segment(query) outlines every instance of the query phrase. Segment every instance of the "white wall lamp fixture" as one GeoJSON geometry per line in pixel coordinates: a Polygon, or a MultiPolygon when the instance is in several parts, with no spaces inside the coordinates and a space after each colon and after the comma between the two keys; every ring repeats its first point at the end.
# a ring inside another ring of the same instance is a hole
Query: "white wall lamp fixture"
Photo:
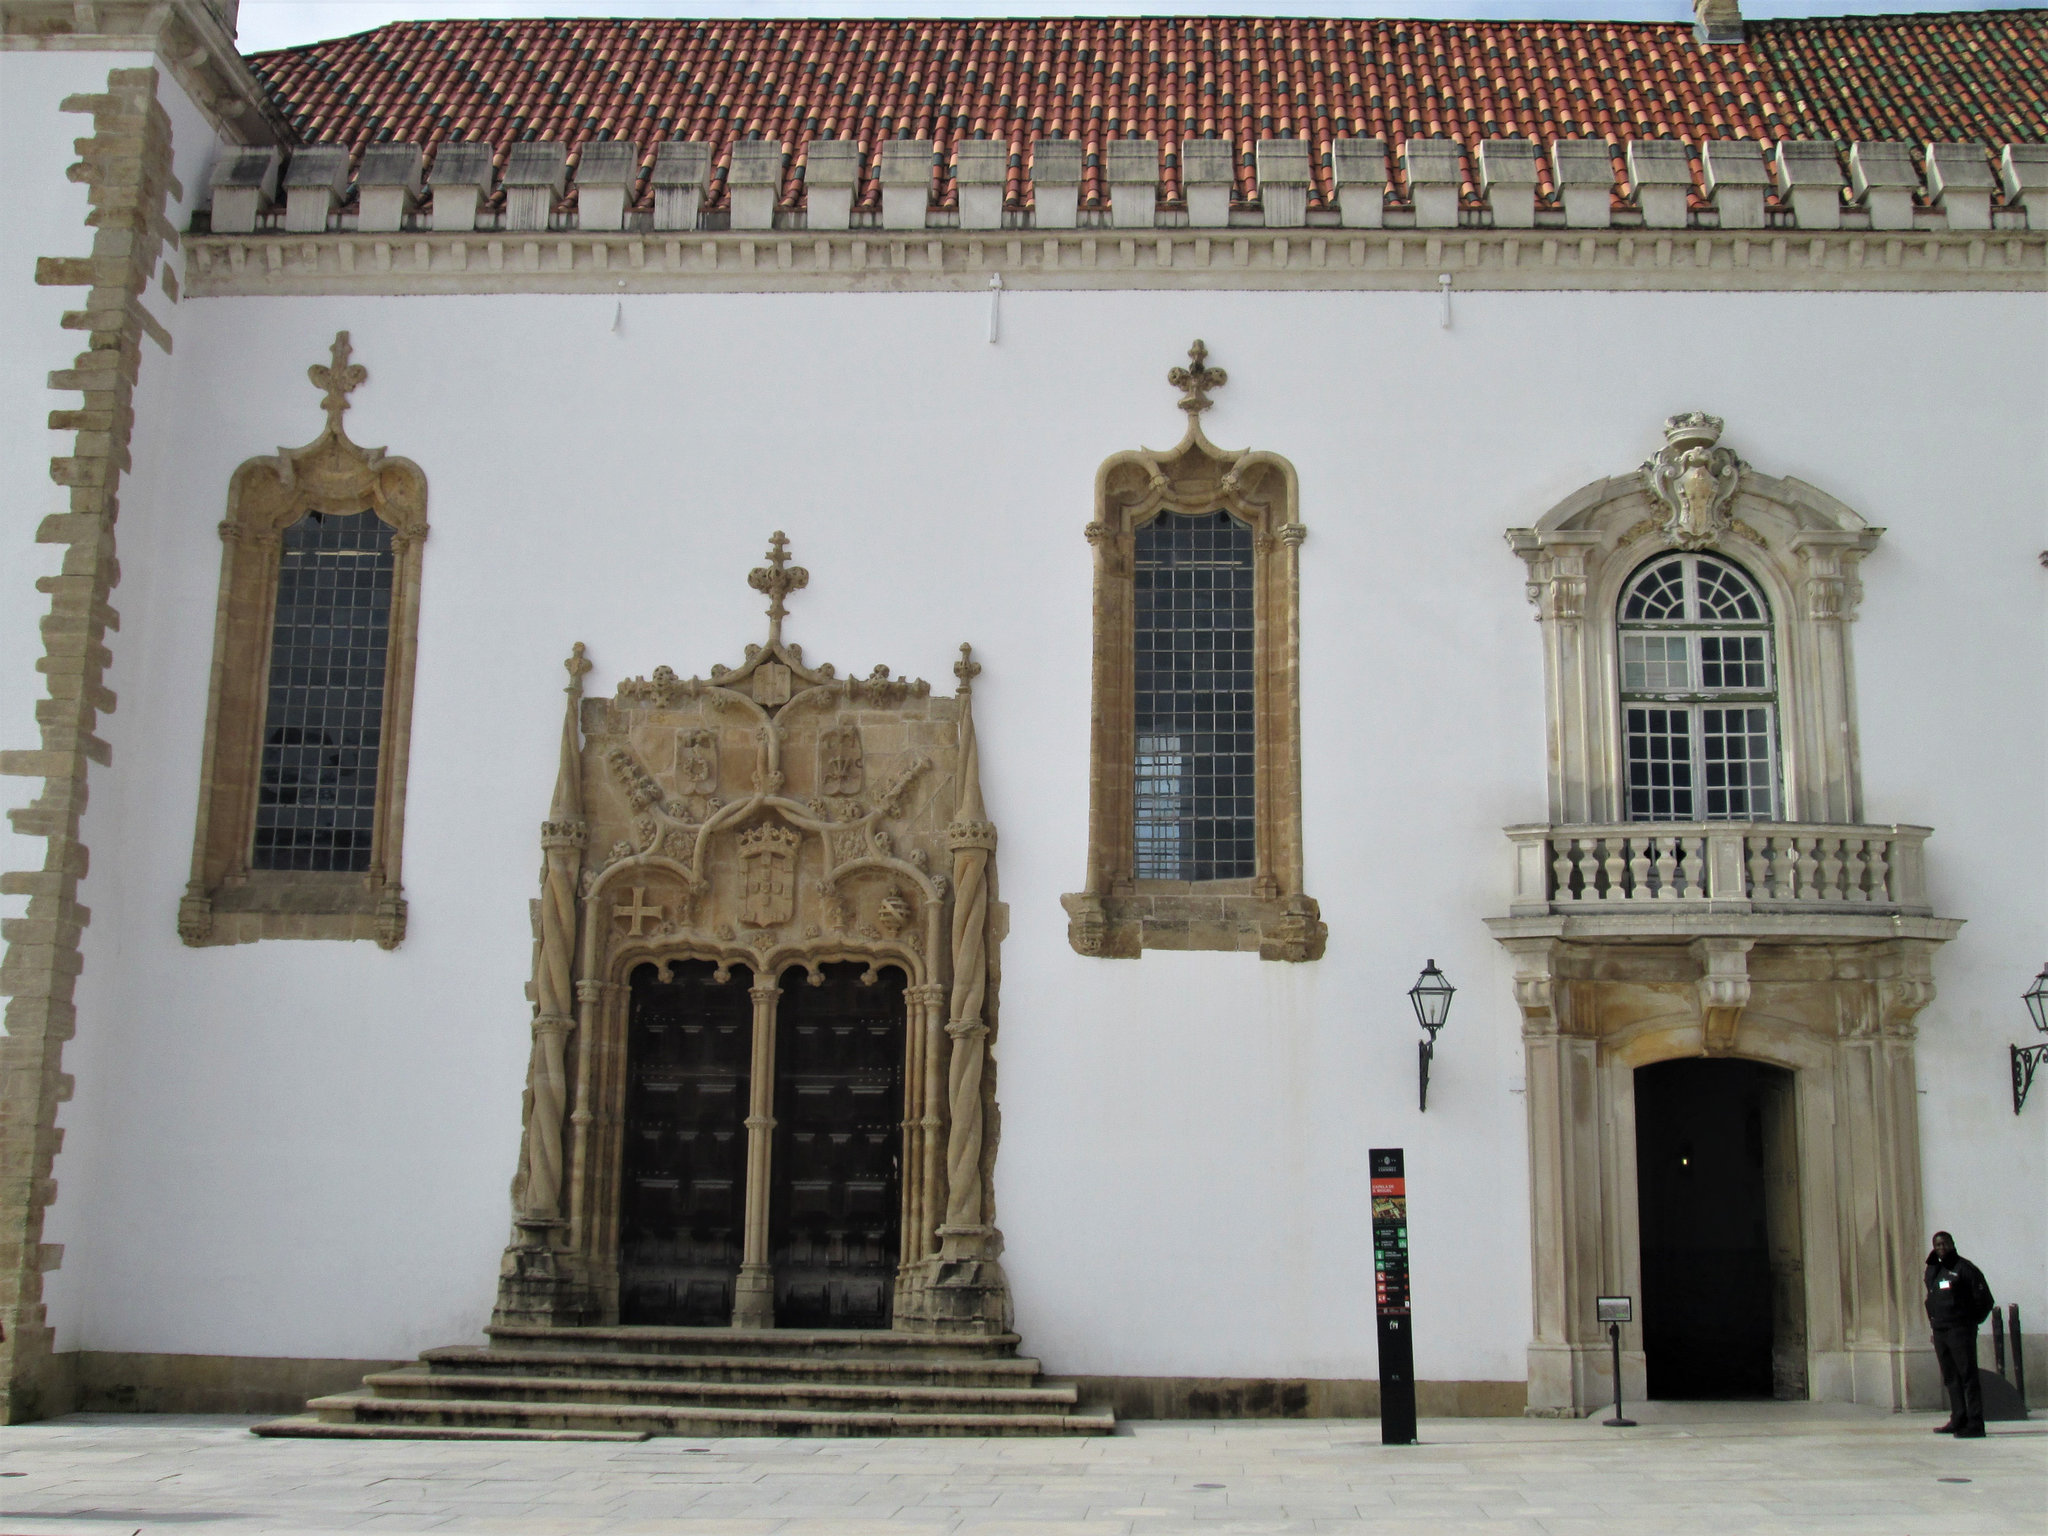
{"type": "Polygon", "coordinates": [[[1455,989],[1438,969],[1431,958],[1408,995],[1427,1038],[1419,1043],[1420,1111],[1426,1112],[1430,1072],[1437,1032],[1444,1026],[1455,989]]]}
{"type": "MultiPolygon", "coordinates": [[[[2017,1116],[2022,1109],[2035,1074],[2044,1061],[2048,1061],[2048,1043],[2029,1046],[2009,1046],[2010,1053],[2014,1111],[2017,1116]]],[[[2044,964],[2029,990],[2022,995],[2034,1027],[2039,1033],[2048,1034],[2048,964],[2044,964]]]]}

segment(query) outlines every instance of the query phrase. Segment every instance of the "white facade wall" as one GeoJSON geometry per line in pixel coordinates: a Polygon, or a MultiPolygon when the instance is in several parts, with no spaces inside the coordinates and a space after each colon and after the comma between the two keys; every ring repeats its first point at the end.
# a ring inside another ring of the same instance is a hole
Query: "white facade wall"
{"type": "MultiPolygon", "coordinates": [[[[1867,820],[1928,823],[1936,912],[1970,921],[1935,963],[1940,996],[1920,1019],[1926,1209],[2031,1317],[2048,1316],[2048,1109],[2011,1117],[2004,1049],[2026,1026],[2018,995],[2048,949],[2048,630],[2037,550],[2048,546],[2048,310],[2040,295],[1459,294],[1451,330],[1429,294],[1010,293],[994,347],[980,295],[665,296],[595,297],[204,299],[179,306],[174,388],[151,388],[123,504],[112,770],[94,770],[86,975],[51,1238],[68,1246],[49,1287],[64,1349],[382,1359],[480,1335],[505,1238],[527,1048],[529,927],[569,643],[589,643],[597,692],[665,662],[686,676],[735,662],[766,625],[745,577],[779,527],[812,577],[787,626],[811,660],[924,675],[945,692],[961,639],[986,663],[975,708],[1011,930],[1003,949],[999,1213],[1026,1349],[1068,1374],[1373,1376],[1366,1151],[1408,1148],[1420,1378],[1520,1380],[1530,1319],[1520,1028],[1505,958],[1480,922],[1508,906],[1507,823],[1543,817],[1545,728],[1538,631],[1501,533],[1652,451],[1667,413],[1706,408],[1759,471],[1807,479],[1890,531],[1868,562],[1856,644],[1867,820]],[[1058,895],[1081,884],[1086,837],[1092,474],[1113,451],[1171,444],[1183,423],[1163,376],[1198,334],[1232,378],[1204,423],[1216,443],[1277,451],[1300,470],[1306,881],[1331,930],[1326,960],[1302,966],[1206,952],[1091,961],[1069,950],[1058,895]],[[319,398],[304,376],[342,328],[371,376],[346,420],[353,438],[417,460],[430,486],[405,867],[411,926],[401,949],[306,941],[188,950],[173,926],[189,863],[228,476],[242,460],[316,435],[319,398]],[[1410,982],[1429,956],[1459,985],[1424,1116],[1417,1114],[1410,982]]],[[[0,721],[22,743],[35,612],[9,573],[0,721]]],[[[7,452],[47,456],[46,399],[8,370],[7,452]]],[[[70,350],[52,315],[30,339],[62,365],[70,350]]],[[[9,509],[15,562],[35,521],[9,509]]],[[[55,236],[75,187],[40,211],[55,236]]]]}

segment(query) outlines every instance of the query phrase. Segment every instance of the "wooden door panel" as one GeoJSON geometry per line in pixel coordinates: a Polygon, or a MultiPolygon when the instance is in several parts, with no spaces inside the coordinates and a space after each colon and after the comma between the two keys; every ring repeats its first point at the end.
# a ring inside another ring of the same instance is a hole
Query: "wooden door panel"
{"type": "Polygon", "coordinates": [[[885,969],[874,983],[862,986],[863,965],[835,964],[824,967],[825,984],[813,988],[801,969],[785,974],[777,1019],[777,1094],[770,1246],[775,1275],[777,1324],[784,1327],[888,1327],[900,1238],[898,1231],[905,1036],[904,977],[885,969]]]}
{"type": "Polygon", "coordinates": [[[728,982],[716,983],[710,962],[678,962],[665,983],[654,966],[642,966],[631,977],[627,1120],[621,1222],[621,1322],[642,1324],[720,1326],[729,1323],[742,1248],[746,1145],[745,1125],[751,1040],[750,975],[735,967],[728,982]]]}

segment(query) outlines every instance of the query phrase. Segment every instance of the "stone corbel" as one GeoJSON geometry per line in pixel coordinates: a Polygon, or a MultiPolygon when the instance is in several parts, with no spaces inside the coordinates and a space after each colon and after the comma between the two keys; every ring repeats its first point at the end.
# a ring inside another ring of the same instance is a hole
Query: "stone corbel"
{"type": "Polygon", "coordinates": [[[1569,1003],[1569,988],[1561,973],[1562,944],[1553,937],[1501,940],[1512,957],[1515,967],[1513,986],[1515,999],[1522,1016],[1525,1039],[1572,1033],[1569,1003]]]}
{"type": "Polygon", "coordinates": [[[1588,559],[1604,537],[1597,531],[1566,530],[1544,531],[1520,528],[1507,530],[1506,537],[1511,549],[1528,566],[1529,578],[1524,591],[1530,603],[1537,608],[1539,621],[1576,621],[1585,617],[1588,559]]]}
{"type": "Polygon", "coordinates": [[[1896,973],[1876,981],[1878,1022],[1883,1035],[1890,1038],[1911,1041],[1917,1037],[1917,1017],[1933,1001],[1936,989],[1932,976],[1933,943],[1906,941],[1899,946],[1899,965],[1896,973]]]}
{"type": "Polygon", "coordinates": [[[1808,619],[1853,621],[1863,593],[1855,572],[1862,557],[1875,547],[1882,529],[1806,530],[1793,535],[1788,544],[1800,560],[1803,578],[1801,595],[1808,619]]]}
{"type": "Polygon", "coordinates": [[[1715,937],[1696,939],[1689,947],[1702,972],[1696,984],[1701,1016],[1703,1053],[1713,1057],[1732,1052],[1743,1012],[1751,998],[1751,983],[1747,968],[1747,956],[1755,940],[1746,938],[1715,937]]]}

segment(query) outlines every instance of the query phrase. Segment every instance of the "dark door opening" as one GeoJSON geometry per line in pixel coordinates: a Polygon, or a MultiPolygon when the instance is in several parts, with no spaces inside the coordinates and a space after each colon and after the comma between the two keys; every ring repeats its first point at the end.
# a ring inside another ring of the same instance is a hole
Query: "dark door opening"
{"type": "Polygon", "coordinates": [[[778,1328],[886,1328],[890,1325],[894,1275],[899,1256],[901,1128],[904,1113],[905,977],[889,968],[864,985],[861,976],[874,974],[860,964],[823,965],[823,985],[812,986],[803,968],[784,973],[777,1015],[775,1118],[770,1236],[778,1328]]]}
{"type": "Polygon", "coordinates": [[[714,982],[711,962],[674,962],[668,983],[651,964],[632,973],[628,1045],[628,1084],[622,1190],[620,1317],[623,1323],[680,1326],[729,1326],[743,1243],[747,1113],[752,1022],[748,970],[734,966],[726,983],[714,982]]]}
{"type": "Polygon", "coordinates": [[[1686,1059],[1641,1067],[1634,1072],[1643,1328],[1650,1398],[1803,1398],[1807,1397],[1802,1250],[1799,1231],[1793,1073],[1761,1063],[1723,1059],[1686,1059]]]}

